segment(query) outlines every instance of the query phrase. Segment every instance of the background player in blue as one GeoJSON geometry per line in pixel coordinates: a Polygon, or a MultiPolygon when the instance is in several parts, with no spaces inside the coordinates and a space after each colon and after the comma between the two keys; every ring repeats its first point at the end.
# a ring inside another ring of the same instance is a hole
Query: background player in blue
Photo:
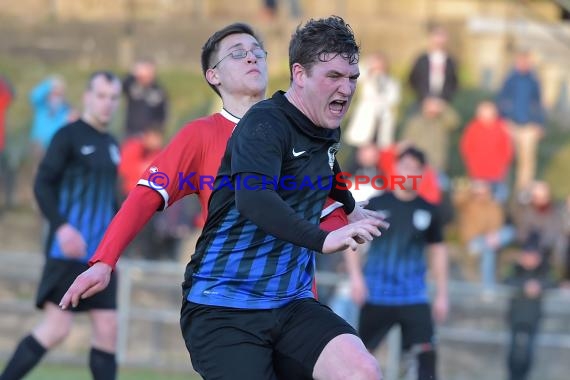
{"type": "Polygon", "coordinates": [[[20,379],[38,363],[46,352],[63,341],[71,329],[74,312],[88,311],[92,322],[92,345],[89,356],[89,367],[95,380],[112,380],[116,378],[115,346],[116,342],[116,280],[114,274],[108,287],[104,291],[85,301],[77,309],[61,310],[57,304],[76,276],[88,268],[87,262],[93,254],[108,224],[116,211],[117,167],[120,159],[117,141],[108,133],[107,128],[120,102],[121,82],[116,76],[107,72],[96,72],[90,78],[83,98],[84,112],[81,119],[62,128],[55,135],[39,168],[34,187],[37,202],[44,216],[48,219],[50,228],[45,247],[46,260],[35,305],[44,310],[44,317],[31,333],[20,342],[0,378],[4,380],[20,379]]]}
{"type": "Polygon", "coordinates": [[[425,163],[425,155],[412,146],[400,153],[398,161],[398,174],[407,178],[403,186],[395,186],[394,192],[387,192],[369,200],[368,208],[383,214],[390,226],[380,239],[375,239],[371,242],[363,272],[360,265],[360,255],[350,252],[345,255],[351,280],[353,298],[356,303],[362,305],[359,323],[359,333],[366,347],[371,351],[375,350],[391,327],[396,324],[401,326],[403,337],[403,348],[412,359],[420,380],[436,380],[436,363],[434,333],[426,283],[426,266],[425,249],[429,248],[431,263],[430,267],[436,290],[433,306],[433,316],[438,323],[444,321],[448,314],[447,275],[448,258],[446,249],[442,241],[442,227],[434,207],[416,194],[417,180],[410,176],[421,176],[425,163]]]}
{"type": "Polygon", "coordinates": [[[351,29],[341,18],[331,17],[326,19],[310,20],[293,34],[289,49],[291,84],[286,93],[279,91],[271,98],[254,105],[239,122],[228,143],[214,186],[205,227],[186,271],[181,326],[194,368],[206,379],[380,379],[380,369],[350,325],[314,299],[311,290],[316,252],[332,253],[371,240],[380,234],[378,227],[385,225],[376,213],[357,207],[349,191],[332,186],[333,190],[321,184],[324,177],[330,183],[334,173],[340,171],[335,155],[340,137],[340,123],[348,108],[356,87],[359,49],[351,29]],[[332,198],[343,203],[351,224],[330,233],[321,230],[318,225],[324,202],[329,193],[332,198]]]}

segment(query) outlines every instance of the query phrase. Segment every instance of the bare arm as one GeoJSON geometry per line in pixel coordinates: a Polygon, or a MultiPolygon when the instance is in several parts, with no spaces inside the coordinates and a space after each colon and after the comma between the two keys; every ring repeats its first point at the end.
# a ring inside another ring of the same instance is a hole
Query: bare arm
{"type": "Polygon", "coordinates": [[[436,292],[433,307],[433,311],[435,320],[440,323],[444,321],[447,317],[449,308],[448,299],[448,254],[447,249],[444,243],[436,243],[429,246],[430,256],[430,265],[433,279],[435,283],[436,292]]]}
{"type": "Polygon", "coordinates": [[[349,249],[345,250],[343,253],[351,286],[351,297],[356,304],[360,306],[364,304],[368,296],[368,290],[364,278],[362,269],[361,256],[365,249],[363,246],[359,246],[356,252],[349,249]]]}

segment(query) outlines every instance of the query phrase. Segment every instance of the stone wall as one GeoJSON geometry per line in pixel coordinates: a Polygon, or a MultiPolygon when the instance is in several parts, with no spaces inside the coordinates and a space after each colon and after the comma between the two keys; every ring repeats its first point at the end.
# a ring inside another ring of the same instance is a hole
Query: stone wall
{"type": "MultiPolygon", "coordinates": [[[[71,0],[0,0],[0,56],[31,59],[49,63],[66,62],[76,63],[88,68],[104,65],[117,65],[125,67],[137,56],[153,56],[161,65],[182,66],[195,70],[199,70],[199,51],[207,36],[227,23],[240,20],[252,23],[259,31],[269,50],[272,70],[286,70],[287,46],[290,34],[299,21],[290,18],[287,2],[281,1],[280,16],[276,23],[266,23],[260,16],[260,0],[71,0]]],[[[335,14],[345,17],[357,34],[364,54],[379,50],[384,51],[392,62],[397,74],[406,73],[415,56],[424,48],[426,27],[431,20],[443,23],[450,29],[452,37],[452,51],[459,59],[472,84],[487,83],[494,88],[498,85],[510,64],[509,50],[517,39],[516,31],[477,32],[470,28],[470,20],[476,17],[510,21],[530,15],[544,23],[552,23],[557,20],[559,11],[552,1],[531,1],[520,7],[514,0],[489,1],[485,0],[306,0],[301,2],[304,18],[335,14]]],[[[558,62],[552,67],[544,68],[545,77],[561,76],[558,62]]],[[[557,83],[549,87],[547,95],[549,103],[555,102],[557,83]]],[[[539,52],[538,58],[553,55],[539,52]]],[[[535,45],[542,49],[545,44],[539,41],[535,45]]],[[[552,65],[543,59],[544,67],[552,65]]]]}

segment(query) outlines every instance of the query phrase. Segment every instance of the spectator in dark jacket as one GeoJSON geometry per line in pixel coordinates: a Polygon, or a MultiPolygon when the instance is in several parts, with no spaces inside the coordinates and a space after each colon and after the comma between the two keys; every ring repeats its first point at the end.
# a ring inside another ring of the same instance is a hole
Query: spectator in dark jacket
{"type": "Polygon", "coordinates": [[[535,339],[539,329],[540,321],[542,317],[542,301],[544,290],[554,286],[554,282],[550,275],[550,269],[544,253],[539,247],[539,234],[531,234],[525,243],[514,267],[512,275],[507,280],[507,284],[514,286],[514,293],[510,302],[507,319],[511,329],[511,338],[508,359],[509,380],[527,380],[531,369],[534,352],[535,339]]]}
{"type": "Polygon", "coordinates": [[[409,77],[409,82],[416,95],[417,102],[421,103],[423,99],[429,96],[434,96],[442,98],[448,102],[451,101],[458,87],[457,66],[455,60],[449,54],[447,49],[448,41],[448,33],[442,26],[435,26],[430,30],[429,37],[429,46],[428,51],[422,54],[416,59],[409,77]]]}
{"type": "Polygon", "coordinates": [[[126,132],[127,137],[131,136],[145,130],[150,126],[159,126],[162,131],[164,131],[167,115],[168,100],[166,92],[156,79],[156,66],[151,60],[140,60],[134,66],[132,71],[123,82],[123,88],[127,101],[126,132]]]}

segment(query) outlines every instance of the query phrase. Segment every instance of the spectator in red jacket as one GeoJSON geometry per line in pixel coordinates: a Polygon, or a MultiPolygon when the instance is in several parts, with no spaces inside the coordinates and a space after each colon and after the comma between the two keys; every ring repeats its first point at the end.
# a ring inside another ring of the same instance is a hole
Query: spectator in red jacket
{"type": "Polygon", "coordinates": [[[137,185],[141,175],[153,161],[161,150],[163,146],[163,137],[161,129],[157,126],[147,126],[143,131],[138,134],[126,139],[121,146],[121,162],[118,169],[121,180],[121,185],[122,195],[126,197],[129,192],[137,185]]]}
{"type": "MultiPolygon", "coordinates": [[[[419,196],[420,196],[428,202],[435,205],[440,205],[442,201],[442,192],[437,173],[428,163],[425,167],[424,171],[422,175],[421,181],[418,181],[418,187],[417,191],[419,196]]],[[[400,153],[413,144],[407,141],[401,141],[398,143],[387,147],[380,152],[378,163],[378,168],[382,174],[389,178],[398,175],[396,171],[396,162],[400,153]]]]}
{"type": "Polygon", "coordinates": [[[513,158],[513,146],[506,121],[499,117],[496,106],[491,101],[483,101],[478,105],[474,119],[470,122],[463,133],[460,143],[460,152],[469,177],[474,180],[482,180],[491,184],[494,198],[501,203],[507,202],[508,194],[506,180],[513,158]]]}

